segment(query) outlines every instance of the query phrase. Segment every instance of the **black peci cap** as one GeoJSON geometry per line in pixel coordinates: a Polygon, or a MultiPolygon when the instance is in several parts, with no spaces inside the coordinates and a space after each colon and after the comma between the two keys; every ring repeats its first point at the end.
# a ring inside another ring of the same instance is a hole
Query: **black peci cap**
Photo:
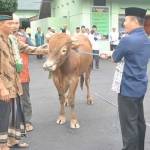
{"type": "Polygon", "coordinates": [[[141,8],[133,7],[128,7],[130,8],[126,8],[125,11],[125,16],[135,16],[143,18],[145,17],[147,10],[141,8]]]}

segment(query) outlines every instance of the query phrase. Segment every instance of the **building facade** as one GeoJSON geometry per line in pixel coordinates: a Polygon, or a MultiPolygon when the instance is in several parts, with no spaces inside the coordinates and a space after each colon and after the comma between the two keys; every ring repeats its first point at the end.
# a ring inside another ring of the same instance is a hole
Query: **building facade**
{"type": "Polygon", "coordinates": [[[18,8],[16,12],[15,11],[15,15],[16,15],[20,18],[29,18],[34,16],[39,15],[40,6],[41,4],[41,0],[27,0],[29,1],[22,0],[18,0],[18,8]]]}
{"type": "MultiPolygon", "coordinates": [[[[125,8],[130,7],[140,7],[148,10],[146,14],[150,14],[150,0],[97,0],[44,0],[41,2],[46,2],[49,6],[50,10],[46,10],[51,12],[50,13],[50,17],[43,19],[45,18],[36,21],[32,21],[31,23],[32,33],[34,35],[36,31],[36,29],[39,25],[41,27],[43,32],[46,33],[48,27],[51,27],[57,31],[61,31],[59,29],[65,25],[67,25],[69,29],[72,34],[75,32],[75,28],[78,26],[86,25],[85,26],[90,29],[92,25],[97,25],[98,27],[98,31],[107,38],[112,28],[115,27],[120,33],[124,30],[122,24],[123,26],[124,16],[124,12],[125,8]]],[[[101,41],[101,44],[102,50],[109,50],[110,48],[108,39],[101,41]]]]}
{"type": "MultiPolygon", "coordinates": [[[[76,26],[86,25],[89,29],[90,28],[92,24],[92,6],[98,6],[105,7],[109,9],[109,18],[108,22],[109,26],[109,31],[110,31],[112,27],[116,27],[120,32],[122,29],[122,25],[124,14],[124,9],[127,7],[139,7],[143,8],[148,9],[148,14],[150,14],[150,0],[106,0],[62,0],[51,0],[51,13],[53,17],[60,17],[65,18],[67,19],[67,23],[71,31],[73,32],[76,26]]],[[[103,17],[107,15],[105,14],[101,16],[103,17]]],[[[101,20],[100,16],[102,15],[99,15],[99,20],[101,20]]],[[[97,17],[97,21],[98,23],[98,19],[97,17]]],[[[105,18],[104,18],[104,19],[108,20],[105,18]]]]}

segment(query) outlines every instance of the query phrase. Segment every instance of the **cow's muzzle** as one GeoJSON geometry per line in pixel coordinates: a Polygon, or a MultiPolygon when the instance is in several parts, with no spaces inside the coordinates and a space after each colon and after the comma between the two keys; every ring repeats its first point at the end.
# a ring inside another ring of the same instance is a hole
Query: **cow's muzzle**
{"type": "Polygon", "coordinates": [[[44,70],[47,71],[54,71],[55,70],[57,66],[56,63],[52,62],[51,63],[48,59],[43,65],[44,70]]]}

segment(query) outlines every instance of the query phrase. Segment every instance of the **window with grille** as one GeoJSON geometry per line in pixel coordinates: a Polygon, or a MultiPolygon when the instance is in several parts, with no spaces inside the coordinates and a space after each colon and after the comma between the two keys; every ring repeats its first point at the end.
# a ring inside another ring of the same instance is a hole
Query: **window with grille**
{"type": "Polygon", "coordinates": [[[106,0],[94,0],[93,3],[94,6],[106,6],[106,0]]]}

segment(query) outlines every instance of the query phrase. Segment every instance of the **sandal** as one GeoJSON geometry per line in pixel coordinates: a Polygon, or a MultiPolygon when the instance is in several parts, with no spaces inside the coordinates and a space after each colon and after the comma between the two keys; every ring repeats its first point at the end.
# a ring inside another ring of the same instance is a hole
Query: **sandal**
{"type": "Polygon", "coordinates": [[[34,129],[32,124],[30,123],[26,123],[26,131],[29,132],[33,130],[34,129]]]}
{"type": "Polygon", "coordinates": [[[17,143],[13,145],[9,145],[10,148],[28,148],[29,146],[30,145],[24,142],[19,142],[21,143],[17,143]]]}

